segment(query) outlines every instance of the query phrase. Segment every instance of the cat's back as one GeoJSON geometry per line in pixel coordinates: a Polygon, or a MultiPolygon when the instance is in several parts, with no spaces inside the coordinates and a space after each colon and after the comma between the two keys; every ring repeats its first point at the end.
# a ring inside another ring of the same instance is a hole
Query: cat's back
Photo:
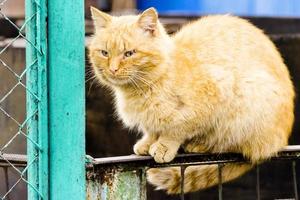
{"type": "Polygon", "coordinates": [[[178,45],[192,44],[191,42],[199,47],[206,45],[219,43],[221,45],[225,45],[235,40],[235,44],[231,44],[233,47],[236,46],[242,42],[247,42],[253,45],[258,44],[260,40],[269,43],[265,40],[268,40],[261,30],[256,27],[246,20],[235,16],[227,15],[213,15],[209,16],[205,16],[182,27],[181,30],[176,33],[173,38],[178,45]]]}
{"type": "Polygon", "coordinates": [[[251,53],[256,52],[263,47],[267,47],[273,54],[277,53],[272,43],[264,33],[259,29],[246,20],[235,16],[225,15],[213,15],[201,18],[184,26],[180,31],[175,34],[173,38],[177,46],[183,47],[189,47],[189,49],[198,51],[199,52],[210,52],[215,55],[219,53],[231,54],[241,52],[238,50],[246,50],[247,53],[251,53]]]}
{"type": "Polygon", "coordinates": [[[245,73],[252,71],[261,70],[265,71],[280,79],[289,80],[289,74],[281,56],[273,43],[261,30],[246,20],[235,16],[225,15],[213,15],[211,16],[207,16],[186,25],[172,37],[174,41],[179,54],[182,60],[187,60],[192,59],[195,67],[198,64],[213,64],[230,68],[232,67],[245,73]]]}

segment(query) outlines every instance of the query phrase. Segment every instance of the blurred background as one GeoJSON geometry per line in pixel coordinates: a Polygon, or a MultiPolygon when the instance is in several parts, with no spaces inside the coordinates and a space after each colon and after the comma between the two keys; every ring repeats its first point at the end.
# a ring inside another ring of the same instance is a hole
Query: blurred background
{"type": "MultiPolygon", "coordinates": [[[[129,14],[135,14],[150,7],[154,7],[159,11],[161,21],[165,26],[170,34],[178,30],[183,24],[207,14],[234,14],[248,19],[267,33],[275,43],[289,68],[297,93],[300,87],[300,0],[295,0],[85,0],[86,25],[85,29],[87,41],[93,33],[93,24],[90,17],[90,6],[96,7],[103,11],[116,15],[129,14]]],[[[87,60],[86,67],[86,109],[87,115],[86,150],[88,154],[94,157],[103,157],[133,154],[132,147],[137,139],[137,134],[130,132],[122,127],[120,123],[116,118],[112,106],[112,98],[109,93],[99,86],[96,80],[92,79],[91,69],[87,60]]],[[[278,161],[261,165],[261,199],[293,199],[292,162],[287,162],[278,161]]],[[[256,198],[256,175],[254,170],[239,179],[229,183],[224,184],[223,190],[224,194],[224,199],[251,200],[256,198]]],[[[7,64],[14,67],[16,71],[21,71],[25,63],[25,42],[21,39],[16,39],[8,49],[0,54],[0,59],[5,60],[7,64]]],[[[12,21],[18,25],[22,25],[24,21],[24,0],[0,0],[1,11],[12,21]]],[[[20,89],[11,94],[9,99],[2,103],[3,108],[10,111],[16,119],[24,120],[25,110],[19,110],[21,100],[25,98],[25,91],[20,89]]],[[[0,14],[0,49],[10,42],[18,35],[18,31],[0,14]]],[[[4,145],[13,134],[17,127],[8,119],[0,113],[0,147],[4,145]]],[[[16,80],[2,67],[3,63],[0,62],[0,84],[4,89],[0,91],[0,98],[14,85],[16,80]]],[[[212,188],[207,190],[190,194],[185,197],[189,200],[202,199],[218,199],[217,188],[212,188]]],[[[299,101],[296,101],[296,119],[290,144],[300,144],[300,138],[299,134],[300,128],[300,116],[299,101]]],[[[156,191],[149,185],[148,194],[148,200],[168,200],[179,199],[178,196],[167,196],[164,192],[156,191]]],[[[8,151],[12,153],[24,154],[26,150],[26,144],[24,138],[17,138],[8,151]]],[[[19,184],[7,199],[15,199],[19,200],[26,199],[26,184],[19,184]]],[[[0,168],[0,179],[7,179],[9,184],[14,183],[17,177],[13,170],[7,173],[0,168]]],[[[4,193],[8,186],[0,182],[0,193],[4,193]]],[[[297,174],[300,181],[300,162],[298,161],[297,174]]]]}

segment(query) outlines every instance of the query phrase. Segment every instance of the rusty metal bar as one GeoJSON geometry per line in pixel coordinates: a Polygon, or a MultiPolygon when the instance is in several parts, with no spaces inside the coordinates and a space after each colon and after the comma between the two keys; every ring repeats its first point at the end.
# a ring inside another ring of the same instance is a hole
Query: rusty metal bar
{"type": "Polygon", "coordinates": [[[221,200],[223,199],[223,190],[222,186],[223,188],[222,181],[223,183],[222,176],[222,172],[223,164],[218,164],[218,199],[221,200]]]}
{"type": "MultiPolygon", "coordinates": [[[[241,154],[231,153],[222,153],[220,154],[179,154],[172,162],[168,163],[164,163],[160,164],[155,162],[151,156],[139,156],[135,155],[123,156],[110,157],[102,158],[93,158],[89,156],[87,158],[87,168],[90,169],[94,168],[99,165],[102,167],[119,166],[126,165],[126,167],[157,167],[180,166],[200,165],[209,164],[216,164],[234,162],[248,162],[241,154]]],[[[300,145],[294,145],[292,146],[288,146],[278,153],[278,155],[269,160],[289,160],[300,159],[300,145]]],[[[0,154],[0,163],[6,163],[6,159],[7,160],[14,164],[19,164],[26,165],[27,159],[27,155],[17,154],[0,154]]]]}
{"type": "MultiPolygon", "coordinates": [[[[90,164],[87,165],[87,168],[93,168],[98,166],[102,168],[116,167],[127,168],[136,168],[151,167],[153,168],[158,167],[181,166],[201,165],[214,164],[230,163],[237,162],[249,162],[241,154],[233,153],[222,153],[218,154],[181,154],[177,155],[175,159],[169,163],[156,163],[151,156],[139,156],[135,155],[112,157],[102,158],[90,159],[90,164]]],[[[271,158],[270,160],[289,160],[300,159],[300,145],[294,145],[292,146],[288,146],[278,153],[278,155],[271,158]]]]}
{"type": "Polygon", "coordinates": [[[260,170],[259,166],[256,166],[256,188],[257,200],[259,200],[261,199],[260,195],[261,197],[260,192],[260,170]]]}
{"type": "MultiPolygon", "coordinates": [[[[10,189],[9,186],[10,185],[9,182],[8,170],[8,166],[4,167],[3,166],[3,170],[5,179],[5,192],[6,194],[9,190],[10,189]]],[[[9,192],[6,198],[8,199],[6,200],[10,200],[10,197],[9,192]]]]}
{"type": "Polygon", "coordinates": [[[17,167],[26,167],[27,161],[27,157],[26,155],[16,154],[1,154],[0,157],[0,167],[10,167],[11,165],[12,164],[17,167]]]}
{"type": "Polygon", "coordinates": [[[180,185],[181,192],[180,197],[181,195],[181,200],[184,200],[185,199],[184,190],[184,186],[185,172],[186,167],[185,166],[181,166],[180,169],[181,176],[180,185]]]}
{"type": "Polygon", "coordinates": [[[294,192],[295,200],[296,200],[300,199],[298,197],[298,190],[297,181],[296,166],[296,161],[293,161],[292,164],[292,170],[293,178],[294,192]]]}

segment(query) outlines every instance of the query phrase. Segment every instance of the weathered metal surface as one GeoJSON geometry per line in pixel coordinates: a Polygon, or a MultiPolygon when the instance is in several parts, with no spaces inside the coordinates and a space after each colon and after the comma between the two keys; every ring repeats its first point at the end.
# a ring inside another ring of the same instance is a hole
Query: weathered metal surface
{"type": "Polygon", "coordinates": [[[140,169],[129,170],[121,168],[117,168],[113,167],[114,168],[107,168],[99,169],[96,173],[89,171],[87,174],[87,199],[90,200],[146,200],[146,176],[145,169],[140,168],[140,169]]]}
{"type": "MultiPolygon", "coordinates": [[[[47,200],[49,188],[48,187],[48,118],[47,79],[47,49],[46,18],[47,14],[46,7],[46,1],[40,0],[25,0],[26,20],[24,27],[26,24],[26,68],[24,72],[26,72],[26,99],[27,118],[24,124],[27,124],[27,153],[28,181],[27,185],[28,191],[28,199],[36,200],[39,199],[47,200]]],[[[22,32],[23,27],[21,27],[18,33],[22,32]]],[[[22,75],[20,75],[20,81],[23,79],[22,75]]],[[[20,128],[23,128],[21,124],[20,128]]]]}

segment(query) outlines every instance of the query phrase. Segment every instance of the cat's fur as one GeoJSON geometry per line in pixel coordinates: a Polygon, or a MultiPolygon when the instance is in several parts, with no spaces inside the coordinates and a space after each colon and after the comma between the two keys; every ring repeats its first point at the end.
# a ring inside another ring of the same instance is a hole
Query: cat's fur
{"type": "MultiPolygon", "coordinates": [[[[212,16],[204,17],[185,26],[173,36],[168,35],[158,20],[157,12],[152,7],[137,16],[129,16],[113,17],[92,7],[92,14],[95,24],[96,32],[89,47],[89,54],[92,65],[97,76],[102,84],[111,88],[114,93],[117,113],[127,127],[131,128],[136,127],[143,133],[143,137],[134,145],[134,152],[139,155],[151,154],[157,162],[169,162],[174,158],[181,145],[187,152],[236,152],[241,153],[255,164],[274,155],[287,144],[294,119],[294,91],[287,68],[275,46],[265,34],[246,20],[231,16],[212,16]],[[128,57],[123,54],[127,51],[132,51],[128,57]]],[[[189,192],[205,188],[217,184],[217,165],[192,166],[186,169],[184,191],[189,192]]],[[[160,189],[165,189],[169,193],[180,193],[180,175],[179,168],[166,168],[148,170],[148,180],[160,189]]],[[[228,164],[223,167],[223,181],[227,181],[239,176],[252,167],[250,164],[228,164]]]]}

